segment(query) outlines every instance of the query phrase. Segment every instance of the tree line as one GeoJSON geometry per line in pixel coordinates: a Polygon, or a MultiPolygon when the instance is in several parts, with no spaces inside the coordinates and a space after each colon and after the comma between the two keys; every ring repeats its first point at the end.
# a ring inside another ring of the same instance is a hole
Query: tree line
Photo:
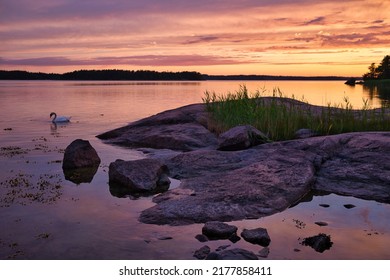
{"type": "Polygon", "coordinates": [[[134,80],[141,81],[156,81],[160,80],[181,81],[217,80],[300,80],[345,80],[347,77],[331,76],[283,76],[261,75],[214,75],[202,74],[198,72],[185,71],[179,72],[161,72],[145,70],[129,71],[131,70],[79,70],[62,74],[52,73],[32,72],[16,70],[14,71],[10,71],[0,70],[0,80],[86,80],[105,81],[103,80],[120,81],[134,80]]]}
{"type": "Polygon", "coordinates": [[[148,80],[148,81],[152,80],[203,80],[203,76],[201,73],[188,71],[178,72],[161,72],[145,70],[139,70],[135,71],[129,70],[79,70],[62,74],[37,72],[19,71],[20,70],[12,71],[8,71],[0,70],[0,80],[117,80],[139,80],[143,81],[148,80]]]}
{"type": "Polygon", "coordinates": [[[375,63],[373,63],[368,67],[369,71],[363,75],[363,79],[364,81],[371,80],[377,80],[390,79],[390,56],[386,55],[378,66],[377,67],[375,63]]]}

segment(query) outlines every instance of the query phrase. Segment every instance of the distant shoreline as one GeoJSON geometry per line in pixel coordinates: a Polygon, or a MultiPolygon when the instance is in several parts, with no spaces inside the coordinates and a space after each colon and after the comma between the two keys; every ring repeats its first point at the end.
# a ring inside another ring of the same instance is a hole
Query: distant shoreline
{"type": "Polygon", "coordinates": [[[327,76],[290,76],[258,75],[214,75],[202,74],[198,72],[190,72],[186,71],[180,72],[161,72],[145,70],[139,70],[135,71],[129,70],[79,70],[62,74],[53,73],[31,72],[19,70],[12,70],[10,71],[0,70],[0,80],[60,80],[83,81],[197,81],[220,80],[254,80],[285,80],[308,81],[344,81],[351,78],[355,78],[358,80],[361,78],[353,77],[327,76]]]}

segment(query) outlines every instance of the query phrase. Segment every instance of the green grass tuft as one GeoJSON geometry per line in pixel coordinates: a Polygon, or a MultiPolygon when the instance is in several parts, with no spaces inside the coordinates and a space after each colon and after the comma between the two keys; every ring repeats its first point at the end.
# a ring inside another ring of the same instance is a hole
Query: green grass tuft
{"type": "Polygon", "coordinates": [[[384,104],[380,109],[371,109],[368,104],[368,100],[363,100],[363,107],[359,110],[354,110],[348,99],[344,98],[344,104],[333,106],[330,105],[323,107],[311,105],[303,100],[300,101],[294,98],[286,98],[278,88],[274,89],[272,97],[261,97],[265,90],[249,93],[246,86],[240,86],[240,89],[234,93],[229,93],[225,95],[218,95],[206,91],[203,100],[210,114],[208,125],[209,130],[219,134],[237,125],[245,125],[249,124],[255,127],[264,133],[271,139],[275,141],[294,139],[296,131],[302,128],[307,128],[312,130],[319,135],[326,135],[362,131],[390,131],[390,110],[389,106],[384,104]]]}

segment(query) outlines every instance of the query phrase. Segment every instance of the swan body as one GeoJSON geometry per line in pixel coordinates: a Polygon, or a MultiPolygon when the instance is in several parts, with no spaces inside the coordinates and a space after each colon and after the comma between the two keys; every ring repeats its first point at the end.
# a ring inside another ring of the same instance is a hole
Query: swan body
{"type": "Polygon", "coordinates": [[[51,112],[53,113],[50,113],[50,117],[51,119],[53,115],[55,117],[52,120],[53,123],[59,123],[70,122],[70,118],[72,117],[58,116],[55,112],[51,112]]]}

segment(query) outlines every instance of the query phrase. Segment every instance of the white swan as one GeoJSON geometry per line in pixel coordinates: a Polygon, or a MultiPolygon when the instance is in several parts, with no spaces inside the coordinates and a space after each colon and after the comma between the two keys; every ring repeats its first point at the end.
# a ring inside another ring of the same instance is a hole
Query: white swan
{"type": "Polygon", "coordinates": [[[57,117],[57,114],[54,112],[52,112],[50,113],[50,117],[51,119],[53,115],[55,117],[52,120],[53,123],[66,122],[70,122],[70,118],[72,117],[68,117],[62,116],[57,117]]]}

